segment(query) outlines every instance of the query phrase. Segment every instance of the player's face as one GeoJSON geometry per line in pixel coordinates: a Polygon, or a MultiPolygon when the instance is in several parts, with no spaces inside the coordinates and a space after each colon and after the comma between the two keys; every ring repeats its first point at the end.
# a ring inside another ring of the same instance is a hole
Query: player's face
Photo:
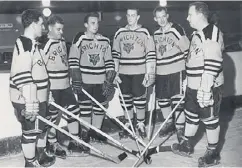
{"type": "Polygon", "coordinates": [[[128,9],[127,12],[126,16],[127,18],[128,25],[132,26],[138,23],[138,21],[140,17],[137,12],[137,10],[128,9]]]}
{"type": "Polygon", "coordinates": [[[64,25],[60,23],[55,23],[54,25],[50,25],[49,28],[49,33],[51,36],[52,37],[55,39],[57,39],[57,40],[62,38],[63,33],[64,25]]]}
{"type": "Polygon", "coordinates": [[[87,28],[87,31],[92,33],[95,34],[97,33],[99,26],[99,21],[97,17],[89,17],[88,19],[88,23],[85,23],[85,27],[87,28]]]}
{"type": "Polygon", "coordinates": [[[33,22],[33,27],[35,32],[35,36],[38,37],[42,36],[42,33],[45,28],[44,25],[43,18],[41,17],[39,17],[39,21],[37,22],[33,22]]]}
{"type": "Polygon", "coordinates": [[[161,11],[157,11],[155,14],[154,20],[158,23],[159,26],[164,27],[168,24],[168,22],[169,14],[165,13],[167,12],[163,10],[161,11]]]}
{"type": "Polygon", "coordinates": [[[195,6],[191,6],[188,11],[188,15],[187,20],[192,28],[196,29],[197,26],[200,20],[200,16],[201,14],[196,11],[195,6]]]}

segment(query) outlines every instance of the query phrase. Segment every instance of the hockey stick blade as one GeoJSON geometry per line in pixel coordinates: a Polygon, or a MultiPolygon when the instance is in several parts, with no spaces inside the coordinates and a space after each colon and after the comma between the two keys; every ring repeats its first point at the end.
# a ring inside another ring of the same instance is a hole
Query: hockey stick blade
{"type": "Polygon", "coordinates": [[[116,157],[111,159],[113,160],[111,161],[113,161],[118,164],[123,161],[123,160],[127,158],[127,156],[126,152],[124,152],[122,153],[116,157]]]}
{"type": "Polygon", "coordinates": [[[122,152],[124,153],[121,153],[118,157],[120,161],[123,161],[127,156],[126,152],[122,152]]]}

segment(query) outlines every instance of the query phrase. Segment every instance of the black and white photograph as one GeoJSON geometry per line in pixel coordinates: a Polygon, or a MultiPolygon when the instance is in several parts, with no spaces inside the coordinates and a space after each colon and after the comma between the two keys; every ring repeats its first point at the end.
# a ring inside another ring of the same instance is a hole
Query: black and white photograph
{"type": "Polygon", "coordinates": [[[214,167],[242,167],[242,18],[242,1],[190,0],[118,0],[38,0],[28,1],[0,0],[0,115],[0,167],[197,167],[201,168],[214,167]]]}

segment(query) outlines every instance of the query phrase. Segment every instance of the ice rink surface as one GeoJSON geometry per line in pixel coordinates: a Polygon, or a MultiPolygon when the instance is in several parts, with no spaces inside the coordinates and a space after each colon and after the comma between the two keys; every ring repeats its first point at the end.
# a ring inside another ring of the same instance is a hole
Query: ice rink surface
{"type": "MultiPolygon", "coordinates": [[[[222,148],[221,155],[221,164],[216,167],[242,167],[242,153],[241,155],[242,147],[242,108],[234,110],[221,110],[221,141],[223,145],[220,147],[222,148]]],[[[139,167],[197,167],[197,159],[205,153],[207,143],[206,138],[206,134],[203,134],[204,130],[202,126],[199,130],[197,137],[197,143],[195,147],[195,152],[192,156],[192,158],[188,158],[175,155],[171,152],[165,152],[152,155],[152,163],[149,165],[142,163],[139,167]]],[[[86,157],[69,157],[65,160],[57,158],[56,163],[51,167],[130,167],[133,165],[137,158],[130,154],[129,153],[127,158],[119,164],[116,164],[112,162],[105,160],[94,155],[90,155],[86,157]]],[[[0,167],[24,167],[24,160],[22,154],[18,154],[20,155],[0,159],[0,167]]],[[[113,156],[117,156],[119,154],[123,152],[123,151],[109,144],[92,143],[93,146],[113,156]]],[[[122,139],[121,142],[128,147],[137,150],[136,145],[134,140],[128,139],[122,139]]],[[[177,141],[174,133],[163,145],[170,145],[177,141]]],[[[157,138],[152,146],[159,144],[162,140],[161,138],[157,138]]],[[[112,137],[119,141],[118,133],[113,133],[112,137]]],[[[156,125],[156,129],[160,126],[156,125]]],[[[149,140],[145,140],[147,144],[149,140]]]]}

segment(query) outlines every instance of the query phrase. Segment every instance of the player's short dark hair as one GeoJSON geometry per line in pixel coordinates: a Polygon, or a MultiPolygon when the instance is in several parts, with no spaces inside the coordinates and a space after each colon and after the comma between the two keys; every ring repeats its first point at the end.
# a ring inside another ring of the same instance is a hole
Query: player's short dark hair
{"type": "Polygon", "coordinates": [[[40,17],[44,18],[43,17],[43,16],[41,12],[35,9],[28,9],[24,11],[23,12],[21,16],[21,21],[24,28],[26,28],[30,26],[33,22],[38,22],[40,17]]]}
{"type": "Polygon", "coordinates": [[[98,12],[91,12],[87,14],[84,18],[84,23],[88,23],[88,19],[91,17],[95,17],[99,19],[99,15],[98,12]]]}
{"type": "Polygon", "coordinates": [[[48,18],[47,23],[47,25],[55,25],[56,23],[63,24],[64,26],[64,21],[60,16],[56,15],[52,15],[48,18]]]}
{"type": "Polygon", "coordinates": [[[166,11],[164,12],[168,13],[168,11],[166,7],[158,6],[153,10],[153,16],[156,16],[156,12],[166,11]]]}
{"type": "Polygon", "coordinates": [[[209,16],[209,12],[210,14],[208,6],[206,3],[202,2],[194,2],[189,4],[189,8],[192,6],[194,6],[197,12],[203,14],[205,18],[208,18],[209,16]]]}
{"type": "Polygon", "coordinates": [[[140,10],[137,8],[133,7],[130,7],[126,9],[129,10],[136,10],[138,16],[139,14],[140,16],[140,10]]]}

